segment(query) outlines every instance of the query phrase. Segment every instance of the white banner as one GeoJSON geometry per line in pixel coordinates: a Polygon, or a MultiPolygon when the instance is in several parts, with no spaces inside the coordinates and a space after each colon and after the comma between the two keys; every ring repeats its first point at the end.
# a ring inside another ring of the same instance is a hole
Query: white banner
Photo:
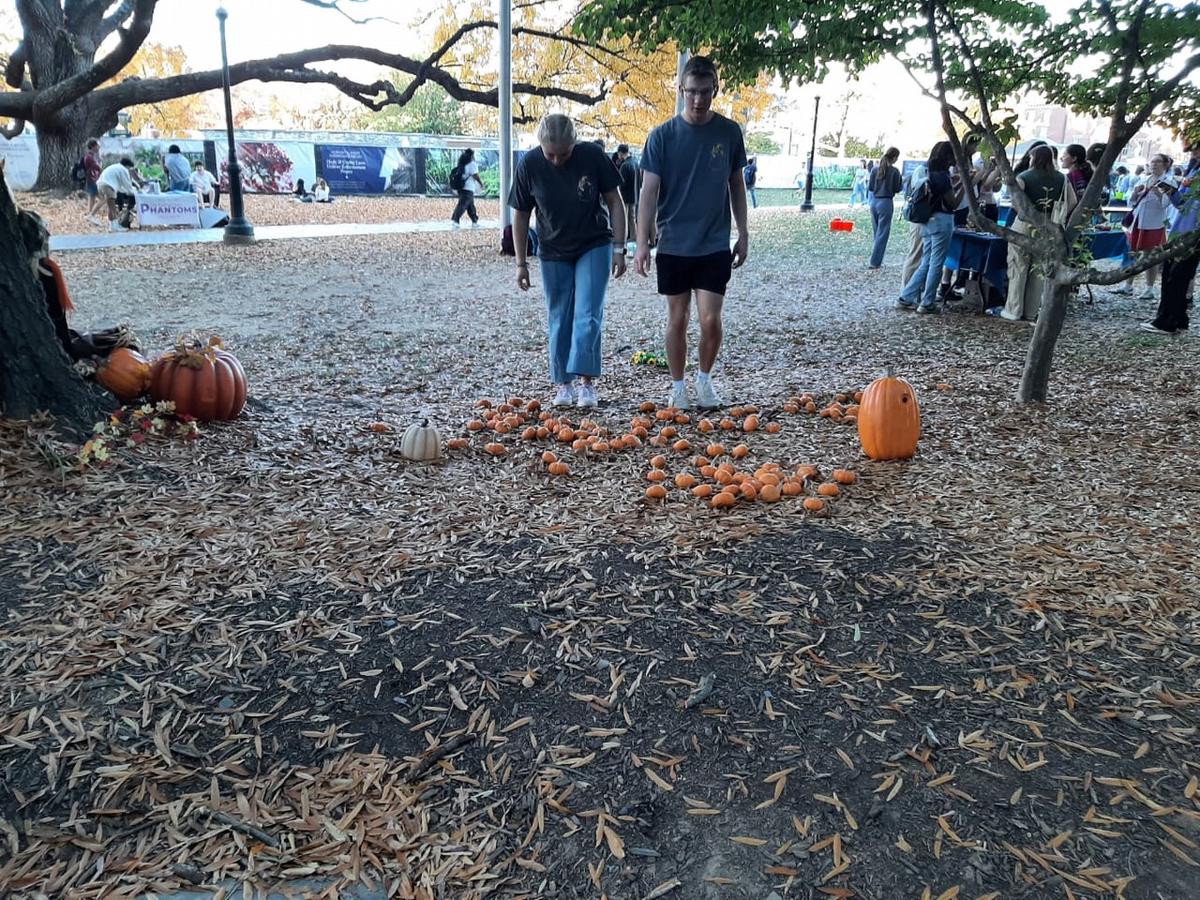
{"type": "Polygon", "coordinates": [[[155,226],[178,226],[199,227],[199,201],[195,194],[180,192],[154,194],[136,194],[136,211],[140,227],[155,226]]]}
{"type": "Polygon", "coordinates": [[[37,176],[39,156],[36,139],[33,135],[23,134],[12,140],[0,140],[0,157],[5,163],[5,178],[10,188],[21,191],[30,189],[34,186],[37,176]]]}

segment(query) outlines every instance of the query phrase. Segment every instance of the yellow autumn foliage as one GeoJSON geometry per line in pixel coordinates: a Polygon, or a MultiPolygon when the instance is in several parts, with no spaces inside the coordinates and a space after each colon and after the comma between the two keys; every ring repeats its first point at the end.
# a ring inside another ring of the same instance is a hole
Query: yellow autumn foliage
{"type": "MultiPolygon", "coordinates": [[[[164,137],[181,136],[194,129],[205,127],[214,123],[213,116],[204,94],[187,96],[162,102],[132,106],[127,110],[131,117],[129,128],[136,136],[148,125],[158,129],[164,137]]],[[[185,51],[180,46],[170,46],[148,42],[142,45],[126,67],[102,87],[118,83],[130,77],[147,78],[167,77],[190,72],[185,51]]]]}
{"type": "MultiPolygon", "coordinates": [[[[618,141],[641,146],[650,130],[675,114],[677,49],[670,44],[647,56],[626,45],[612,46],[610,52],[570,42],[576,38],[567,27],[575,7],[570,3],[550,2],[513,9],[513,80],[595,94],[600,84],[610,87],[605,100],[594,106],[575,105],[560,98],[513,95],[513,115],[527,129],[548,112],[563,112],[575,117],[583,136],[603,138],[611,151],[618,141]],[[545,33],[562,33],[570,40],[555,40],[539,34],[524,33],[522,29],[545,33]]],[[[498,67],[495,29],[479,29],[466,35],[441,62],[465,85],[485,89],[495,86],[498,67]]],[[[765,121],[774,103],[769,77],[763,75],[755,85],[718,96],[714,107],[749,130],[765,121]]],[[[464,24],[495,16],[490,4],[480,0],[462,4],[447,3],[441,11],[432,46],[438,47],[464,24]]],[[[496,109],[470,104],[464,109],[466,132],[476,134],[496,134],[496,109]]]]}

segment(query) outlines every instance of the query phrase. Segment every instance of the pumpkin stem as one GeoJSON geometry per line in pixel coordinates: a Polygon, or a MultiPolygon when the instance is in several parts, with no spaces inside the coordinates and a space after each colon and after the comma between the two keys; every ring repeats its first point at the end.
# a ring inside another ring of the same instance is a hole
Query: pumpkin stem
{"type": "Polygon", "coordinates": [[[427,418],[423,418],[421,427],[423,428],[427,428],[429,423],[428,422],[428,418],[426,417],[427,418]]]}
{"type": "Polygon", "coordinates": [[[893,378],[895,374],[893,365],[887,364],[885,367],[885,377],[889,378],[893,378]]]}

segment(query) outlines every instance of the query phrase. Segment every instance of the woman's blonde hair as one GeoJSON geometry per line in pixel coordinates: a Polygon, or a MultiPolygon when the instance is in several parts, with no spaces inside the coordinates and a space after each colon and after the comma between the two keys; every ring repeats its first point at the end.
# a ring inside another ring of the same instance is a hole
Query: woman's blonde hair
{"type": "Polygon", "coordinates": [[[536,136],[539,144],[548,143],[554,146],[573,145],[576,141],[575,127],[573,121],[566,115],[554,113],[544,117],[538,127],[536,136]]]}

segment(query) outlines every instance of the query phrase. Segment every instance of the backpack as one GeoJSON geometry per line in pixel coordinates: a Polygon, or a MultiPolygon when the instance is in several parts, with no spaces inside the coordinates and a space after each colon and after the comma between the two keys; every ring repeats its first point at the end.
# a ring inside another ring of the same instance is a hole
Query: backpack
{"type": "MultiPolygon", "coordinates": [[[[505,256],[515,256],[515,244],[511,225],[506,225],[502,233],[501,254],[505,256]]],[[[535,229],[531,227],[528,232],[527,251],[527,257],[534,257],[538,255],[540,243],[535,229]]]]}
{"type": "Polygon", "coordinates": [[[449,181],[449,185],[452,190],[459,191],[465,189],[465,180],[463,166],[455,166],[450,172],[449,181]]]}
{"type": "Polygon", "coordinates": [[[86,185],[87,181],[87,170],[83,159],[81,157],[72,167],[70,173],[71,181],[79,185],[86,185]]]}
{"type": "Polygon", "coordinates": [[[905,202],[903,213],[905,219],[911,223],[918,224],[927,224],[933,216],[933,199],[930,192],[928,179],[919,184],[905,202]]]}
{"type": "Polygon", "coordinates": [[[754,187],[756,183],[756,167],[750,166],[746,166],[743,173],[746,187],[754,187]]]}

